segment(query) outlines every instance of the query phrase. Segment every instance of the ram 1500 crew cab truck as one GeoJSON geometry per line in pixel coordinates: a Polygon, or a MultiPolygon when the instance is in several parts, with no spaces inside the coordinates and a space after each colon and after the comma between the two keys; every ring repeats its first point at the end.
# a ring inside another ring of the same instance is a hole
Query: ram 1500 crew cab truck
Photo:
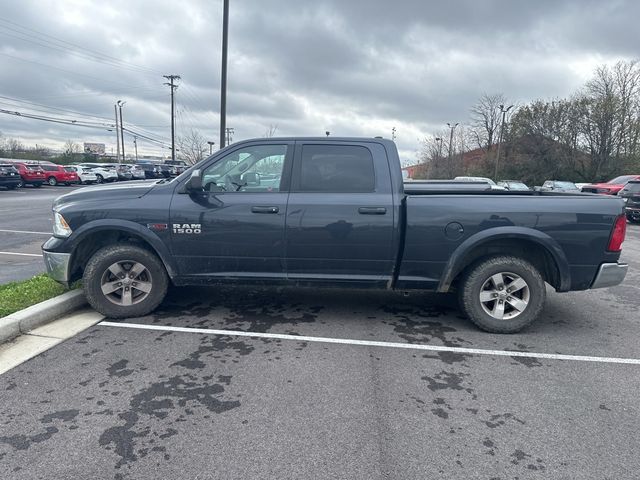
{"type": "Polygon", "coordinates": [[[490,190],[486,184],[446,182],[403,182],[397,149],[392,141],[376,138],[275,138],[244,141],[228,146],[172,179],[83,188],[54,200],[54,234],[42,247],[49,275],[65,285],[81,277],[89,303],[98,311],[113,319],[147,314],[161,304],[169,284],[188,285],[227,282],[411,290],[458,291],[462,311],[483,330],[502,333],[519,331],[540,315],[545,299],[545,282],[560,292],[612,286],[622,282],[628,266],[618,263],[626,226],[622,199],[595,195],[490,190]]]}

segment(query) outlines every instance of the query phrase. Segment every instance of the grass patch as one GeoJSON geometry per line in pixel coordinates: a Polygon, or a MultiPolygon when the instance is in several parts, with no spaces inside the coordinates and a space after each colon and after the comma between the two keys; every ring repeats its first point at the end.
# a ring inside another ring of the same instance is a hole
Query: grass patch
{"type": "Polygon", "coordinates": [[[66,288],[49,277],[45,274],[40,274],[26,281],[14,282],[0,285],[0,318],[4,317],[30,306],[59,295],[65,292],[66,288]]]}

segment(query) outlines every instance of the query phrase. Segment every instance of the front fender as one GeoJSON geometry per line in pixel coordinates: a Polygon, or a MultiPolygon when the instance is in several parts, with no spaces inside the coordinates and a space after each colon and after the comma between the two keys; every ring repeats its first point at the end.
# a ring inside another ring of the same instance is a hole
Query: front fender
{"type": "Polygon", "coordinates": [[[558,291],[569,291],[571,283],[571,275],[568,261],[564,252],[556,240],[545,233],[528,227],[508,226],[492,228],[478,232],[467,239],[454,251],[446,265],[437,292],[448,292],[453,281],[456,277],[469,263],[466,255],[475,248],[496,240],[513,239],[520,239],[534,242],[543,247],[552,257],[559,272],[560,284],[558,291]]]}
{"type": "Polygon", "coordinates": [[[90,235],[94,234],[99,231],[118,231],[130,233],[140,237],[152,247],[165,266],[170,277],[173,278],[177,275],[177,270],[175,264],[167,246],[157,234],[137,223],[125,220],[105,219],[99,219],[84,224],[76,230],[66,239],[67,249],[73,256],[78,246],[90,235]]]}

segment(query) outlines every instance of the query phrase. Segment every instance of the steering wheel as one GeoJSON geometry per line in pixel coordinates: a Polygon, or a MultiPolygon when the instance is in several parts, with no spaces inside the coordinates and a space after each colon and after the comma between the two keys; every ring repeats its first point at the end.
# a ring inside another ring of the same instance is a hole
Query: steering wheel
{"type": "Polygon", "coordinates": [[[225,175],[224,178],[225,189],[228,191],[237,191],[244,186],[233,181],[230,175],[225,175]]]}

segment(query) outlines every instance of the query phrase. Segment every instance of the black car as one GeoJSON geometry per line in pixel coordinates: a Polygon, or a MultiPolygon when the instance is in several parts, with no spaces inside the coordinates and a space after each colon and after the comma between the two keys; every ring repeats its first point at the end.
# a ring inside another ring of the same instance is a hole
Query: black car
{"type": "Polygon", "coordinates": [[[22,184],[22,180],[18,170],[14,166],[10,164],[0,164],[0,187],[4,187],[12,190],[18,188],[22,184]]]}
{"type": "Polygon", "coordinates": [[[159,167],[152,163],[139,163],[134,165],[144,170],[145,178],[147,179],[151,179],[166,178],[162,174],[159,167]]]}
{"type": "Polygon", "coordinates": [[[623,189],[618,194],[619,197],[623,198],[625,205],[625,211],[628,221],[632,223],[640,223],[640,181],[635,180],[627,183],[623,189]]]}

